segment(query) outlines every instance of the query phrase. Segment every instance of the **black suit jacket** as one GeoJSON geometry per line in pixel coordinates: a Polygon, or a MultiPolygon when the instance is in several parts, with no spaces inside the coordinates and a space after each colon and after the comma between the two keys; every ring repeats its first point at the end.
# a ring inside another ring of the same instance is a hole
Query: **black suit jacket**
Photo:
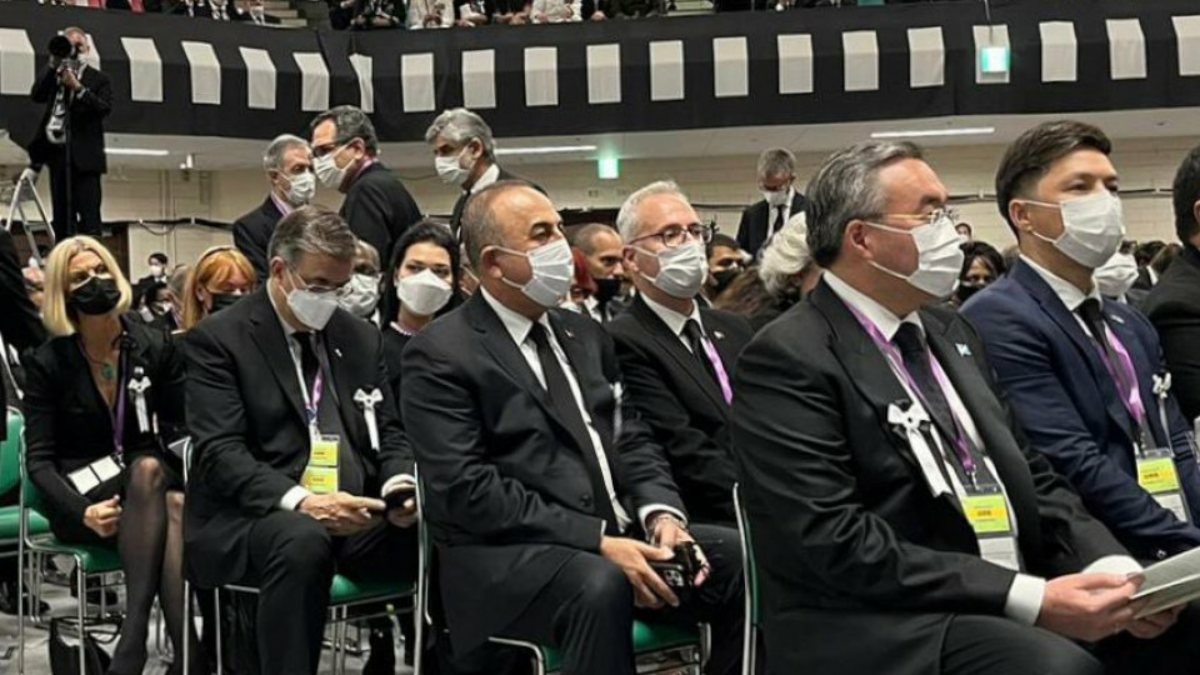
{"type": "MultiPolygon", "coordinates": [[[[757,256],[759,251],[768,239],[768,234],[777,214],[765,200],[760,200],[743,210],[737,236],[738,245],[753,256],[757,256]]],[[[787,218],[804,210],[807,200],[800,192],[796,190],[787,218]]]]}
{"type": "MultiPolygon", "coordinates": [[[[206,319],[185,335],[187,423],[196,445],[186,510],[186,540],[192,574],[204,588],[240,579],[246,570],[246,539],[254,520],[278,508],[281,498],[299,482],[308,460],[310,441],[299,380],[282,326],[265,287],[234,305],[206,319]]],[[[381,334],[373,326],[338,308],[323,333],[333,387],[326,387],[326,395],[334,395],[349,442],[363,462],[367,496],[378,496],[382,481],[414,469],[403,440],[384,361],[381,334]],[[353,396],[359,390],[379,389],[384,400],[375,408],[381,445],[378,454],[371,447],[367,425],[353,396]]]]}
{"type": "MultiPolygon", "coordinates": [[[[33,349],[46,340],[46,333],[37,309],[28,296],[13,238],[7,230],[0,228],[0,335],[4,343],[13,347],[19,352],[33,349]]],[[[0,409],[5,409],[7,403],[6,386],[0,386],[0,409]]],[[[7,429],[7,423],[0,430],[0,442],[6,438],[7,429]]],[[[7,358],[7,354],[0,357],[7,358]]]]}
{"type": "MultiPolygon", "coordinates": [[[[79,524],[91,500],[78,493],[65,477],[69,473],[114,452],[114,418],[96,386],[76,335],[56,337],[38,348],[24,363],[26,371],[27,466],[30,477],[42,494],[48,517],[68,519],[79,524]]],[[[151,383],[146,395],[148,413],[156,418],[161,436],[139,427],[133,396],[126,392],[123,446],[127,466],[135,456],[158,453],[162,450],[160,439],[172,440],[182,428],[184,371],[182,359],[167,333],[126,317],[119,387],[123,387],[135,369],[140,368],[151,383]]]]}
{"type": "Polygon", "coordinates": [[[1166,361],[1173,378],[1173,390],[1186,418],[1190,421],[1200,415],[1200,352],[1196,349],[1200,341],[1200,252],[1188,244],[1150,292],[1143,305],[1143,310],[1158,331],[1166,361]]]}
{"type": "MultiPolygon", "coordinates": [[[[1002,615],[1014,572],[981,560],[976,539],[955,497],[933,497],[909,442],[886,421],[889,405],[909,399],[880,351],[831,288],[822,281],[807,299],[764,329],[741,354],[735,383],[734,446],[744,481],[755,552],[762,576],[768,663],[779,672],[819,672],[833,675],[871,673],[935,675],[939,670],[942,637],[952,614],[1002,615]]],[[[989,374],[982,343],[967,322],[949,309],[922,310],[921,316],[931,348],[970,414],[1006,488],[1018,528],[1020,549],[1029,572],[1046,576],[1078,571],[1103,555],[1126,553],[1110,532],[1086,512],[1079,498],[1041,455],[1029,449],[989,374]]]]}
{"type": "Polygon", "coordinates": [[[237,249],[249,259],[255,271],[259,285],[265,284],[269,275],[268,254],[270,240],[276,225],[283,215],[269,194],[262,205],[237,219],[233,228],[234,243],[237,249]]]}
{"type": "MultiPolygon", "coordinates": [[[[451,230],[458,238],[461,225],[461,218],[467,202],[472,194],[467,190],[463,190],[456,202],[453,208],[450,222],[451,230]]],[[[528,183],[533,187],[544,194],[544,190],[541,187],[534,184],[521,177],[507,171],[502,166],[498,166],[498,171],[497,182],[503,181],[514,180],[522,181],[528,183]]],[[[585,18],[590,14],[584,14],[585,18]]]]}
{"type": "MultiPolygon", "coordinates": [[[[594,449],[579,447],[501,321],[479,292],[462,307],[440,318],[410,340],[403,354],[404,370],[402,408],[409,439],[417,455],[426,496],[424,516],[438,546],[442,598],[456,651],[469,649],[512,622],[576,551],[598,552],[604,524],[597,512],[583,454],[594,449]]],[[[602,440],[618,497],[635,521],[638,507],[660,503],[684,511],[664,457],[629,403],[620,401],[621,376],[610,338],[595,321],[574,313],[551,309],[550,318],[557,339],[571,363],[596,430],[602,440]]]]}
{"type": "MultiPolygon", "coordinates": [[[[730,409],[717,382],[671,330],[638,295],[627,310],[608,324],[607,328],[613,339],[629,397],[666,452],[675,481],[691,516],[697,521],[730,524],[736,523],[736,514],[732,502],[732,488],[738,477],[732,454],[730,409]]],[[[729,375],[733,375],[738,354],[753,337],[753,331],[745,318],[723,311],[700,308],[701,320],[729,375]]]]}
{"type": "Polygon", "coordinates": [[[340,212],[347,221],[350,228],[358,237],[375,247],[383,261],[390,261],[392,245],[406,229],[420,220],[422,215],[416,203],[399,178],[381,163],[377,161],[354,180],[347,193],[340,212]]]}
{"type": "MultiPolygon", "coordinates": [[[[107,169],[104,139],[103,119],[110,113],[112,106],[112,90],[110,78],[98,69],[89,66],[83,70],[80,81],[86,90],[81,94],[74,95],[70,111],[70,146],[72,163],[79,171],[91,173],[105,173],[107,169]]],[[[46,109],[39,124],[26,144],[31,163],[40,165],[48,162],[54,148],[45,137],[45,128],[53,109],[58,83],[56,70],[46,67],[30,91],[33,102],[46,104],[46,109]]]]}

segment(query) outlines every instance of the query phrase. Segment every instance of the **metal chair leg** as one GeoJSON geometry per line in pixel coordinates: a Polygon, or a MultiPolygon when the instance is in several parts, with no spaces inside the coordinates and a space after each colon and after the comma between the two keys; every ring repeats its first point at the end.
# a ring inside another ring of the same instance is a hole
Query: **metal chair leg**
{"type": "Polygon", "coordinates": [[[190,675],[190,638],[192,633],[195,629],[193,619],[191,612],[191,602],[190,585],[186,578],[184,581],[184,590],[183,621],[184,629],[183,644],[181,648],[183,661],[182,669],[183,675],[190,675]]]}
{"type": "Polygon", "coordinates": [[[84,624],[87,596],[86,579],[81,560],[76,556],[76,564],[77,586],[79,590],[77,601],[78,639],[79,663],[79,675],[87,675],[86,669],[85,628],[84,624]]]}
{"type": "MultiPolygon", "coordinates": [[[[25,590],[26,586],[25,576],[26,572],[26,553],[24,543],[24,537],[22,537],[18,546],[18,661],[18,675],[24,675],[25,657],[25,623],[26,605],[25,600],[26,594],[25,590]]],[[[29,607],[35,607],[34,598],[30,598],[29,607]]]]}
{"type": "Polygon", "coordinates": [[[424,675],[422,670],[425,642],[425,634],[424,617],[420,616],[420,603],[414,600],[414,610],[410,618],[415,624],[413,645],[406,645],[406,651],[409,649],[415,649],[413,655],[414,675],[424,675]]]}
{"type": "Polygon", "coordinates": [[[215,635],[217,670],[217,675],[223,675],[223,668],[224,664],[223,655],[222,632],[222,617],[220,599],[220,588],[214,589],[214,613],[216,620],[215,635]]]}

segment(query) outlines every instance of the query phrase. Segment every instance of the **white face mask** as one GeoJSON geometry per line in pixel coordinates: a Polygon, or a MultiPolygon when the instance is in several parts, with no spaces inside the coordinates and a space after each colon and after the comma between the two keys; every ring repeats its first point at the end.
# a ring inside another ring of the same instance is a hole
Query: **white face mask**
{"type": "Polygon", "coordinates": [[[1105,264],[1095,270],[1093,277],[1102,296],[1119,298],[1128,292],[1138,277],[1139,270],[1134,257],[1130,254],[1116,253],[1105,264]]]}
{"type": "Polygon", "coordinates": [[[708,266],[704,245],[699,242],[690,242],[672,249],[664,249],[655,254],[638,247],[633,247],[643,254],[656,256],[659,266],[659,274],[652,278],[642,272],[641,275],[665,293],[675,298],[682,299],[692,298],[699,293],[708,273],[708,266]]]}
{"type": "Polygon", "coordinates": [[[784,189],[777,191],[762,190],[761,193],[765,201],[772,207],[776,208],[780,206],[788,205],[788,198],[790,190],[786,187],[784,189]]]}
{"type": "Polygon", "coordinates": [[[462,157],[468,148],[463,148],[460,152],[452,156],[435,156],[435,169],[441,180],[445,183],[461,186],[469,177],[471,170],[462,166],[462,157]]]}
{"type": "Polygon", "coordinates": [[[300,174],[285,177],[289,185],[287,196],[288,203],[297,208],[307,205],[316,193],[316,179],[312,172],[306,171],[300,174]]]}
{"type": "Polygon", "coordinates": [[[545,308],[555,307],[568,295],[573,279],[574,263],[570,247],[565,238],[560,238],[525,253],[501,247],[496,249],[511,255],[526,257],[530,264],[532,275],[529,281],[522,286],[506,278],[501,280],[512,287],[520,289],[528,298],[545,308]]]}
{"type": "Polygon", "coordinates": [[[1053,244],[1061,253],[1082,266],[1095,269],[1107,262],[1117,251],[1126,234],[1123,218],[1122,204],[1118,196],[1106,191],[1093,195],[1056,204],[1025,200],[1029,203],[1044,207],[1060,209],[1063,223],[1063,233],[1058,239],[1052,239],[1034,231],[1030,232],[1033,236],[1053,244]]]}
{"type": "MultiPolygon", "coordinates": [[[[339,305],[335,292],[318,294],[306,289],[298,288],[299,284],[293,279],[294,288],[287,295],[287,304],[300,322],[309,328],[317,331],[322,331],[339,305]]],[[[289,268],[288,273],[298,277],[289,268]]]]}
{"type": "Polygon", "coordinates": [[[419,273],[400,279],[396,287],[396,294],[403,307],[416,316],[425,317],[434,315],[444,307],[453,295],[453,287],[431,270],[427,269],[419,273]]]}
{"type": "Polygon", "coordinates": [[[150,264],[149,267],[150,276],[158,278],[163,276],[163,266],[156,264],[150,264]]]}
{"type": "Polygon", "coordinates": [[[885,267],[872,260],[870,264],[884,273],[905,281],[915,288],[937,298],[947,297],[954,291],[964,260],[964,254],[960,247],[960,241],[951,218],[944,215],[935,221],[910,230],[906,230],[868,221],[867,224],[878,229],[912,236],[918,251],[918,262],[916,270],[906,275],[885,267]]]}
{"type": "Polygon", "coordinates": [[[352,276],[347,293],[338,299],[340,306],[347,311],[361,318],[369,318],[374,311],[380,297],[379,285],[380,275],[356,274],[352,276]]]}
{"type": "Polygon", "coordinates": [[[336,157],[347,145],[343,145],[320,157],[316,158],[313,164],[317,179],[327,188],[340,188],[346,175],[349,164],[345,167],[339,168],[336,162],[336,157]]]}

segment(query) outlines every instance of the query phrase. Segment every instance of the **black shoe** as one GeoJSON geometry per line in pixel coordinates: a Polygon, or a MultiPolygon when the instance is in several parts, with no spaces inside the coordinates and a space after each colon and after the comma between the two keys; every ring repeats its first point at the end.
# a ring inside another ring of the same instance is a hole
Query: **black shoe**
{"type": "Polygon", "coordinates": [[[370,654],[362,670],[362,675],[396,675],[395,643],[390,626],[385,629],[371,629],[369,641],[370,654]]]}
{"type": "MultiPolygon", "coordinates": [[[[16,616],[18,613],[18,601],[19,593],[16,581],[6,581],[0,584],[0,613],[16,616]]],[[[24,599],[26,616],[30,616],[30,604],[32,599],[30,594],[26,593],[24,599]]],[[[49,606],[44,602],[39,602],[37,615],[43,615],[49,611],[49,606]]]]}

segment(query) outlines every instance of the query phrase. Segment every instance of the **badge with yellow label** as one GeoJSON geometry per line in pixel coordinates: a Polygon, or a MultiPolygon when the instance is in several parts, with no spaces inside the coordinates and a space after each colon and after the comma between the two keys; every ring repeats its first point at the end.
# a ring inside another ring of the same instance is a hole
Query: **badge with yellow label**
{"type": "Polygon", "coordinates": [[[1003,494],[998,492],[990,494],[975,494],[966,496],[962,500],[964,511],[967,518],[977,535],[1007,534],[1011,532],[1011,527],[1007,502],[1003,494]]]}
{"type": "Polygon", "coordinates": [[[1016,538],[1016,533],[1011,516],[1011,510],[1005,494],[991,477],[989,472],[985,477],[986,483],[982,486],[963,486],[967,494],[959,500],[965,515],[976,536],[982,558],[994,564],[1020,572],[1020,555],[1016,538]]]}
{"type": "Polygon", "coordinates": [[[1160,506],[1171,511],[1183,522],[1190,521],[1183,497],[1173,454],[1168,448],[1157,448],[1143,452],[1136,461],[1138,484],[1155,499],[1160,506]]]}
{"type": "Polygon", "coordinates": [[[339,488],[338,473],[339,451],[339,437],[335,435],[315,435],[312,440],[310,450],[310,458],[303,475],[301,485],[312,493],[319,495],[336,493],[339,488]]]}

